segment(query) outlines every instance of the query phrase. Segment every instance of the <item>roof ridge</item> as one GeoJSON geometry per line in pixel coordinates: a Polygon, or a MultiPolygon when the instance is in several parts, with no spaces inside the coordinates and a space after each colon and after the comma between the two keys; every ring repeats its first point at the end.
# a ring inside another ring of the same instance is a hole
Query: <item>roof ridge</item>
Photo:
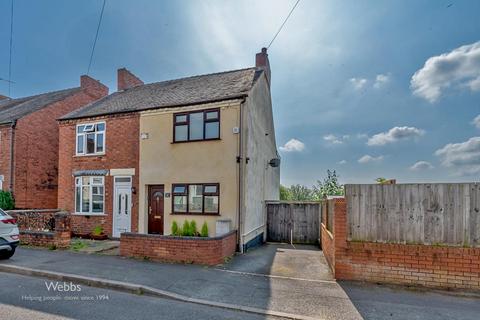
{"type": "Polygon", "coordinates": [[[71,90],[77,89],[81,89],[81,87],[71,87],[73,88],[68,88],[59,90],[51,91],[37,94],[30,96],[21,97],[15,98],[9,98],[8,101],[25,100],[29,100],[33,99],[49,94],[65,92],[71,90]]]}
{"type": "Polygon", "coordinates": [[[224,74],[238,72],[250,70],[255,70],[258,68],[254,67],[249,67],[245,68],[231,70],[204,74],[199,74],[191,76],[184,77],[173,79],[155,82],[150,83],[146,83],[142,85],[135,86],[131,88],[121,91],[122,92],[123,92],[147,86],[155,85],[164,83],[164,84],[176,81],[178,81],[196,78],[202,77],[219,75],[224,74]]]}

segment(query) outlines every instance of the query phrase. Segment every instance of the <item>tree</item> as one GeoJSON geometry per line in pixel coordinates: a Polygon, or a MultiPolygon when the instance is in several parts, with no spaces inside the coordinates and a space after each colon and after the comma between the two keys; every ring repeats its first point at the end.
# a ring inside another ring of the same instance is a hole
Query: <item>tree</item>
{"type": "Polygon", "coordinates": [[[289,188],[285,186],[281,185],[280,186],[280,200],[285,201],[291,201],[292,199],[291,193],[289,188]]]}
{"type": "Polygon", "coordinates": [[[307,187],[299,184],[295,185],[290,186],[289,190],[293,201],[310,201],[314,199],[313,195],[313,191],[307,187]]]}
{"type": "Polygon", "coordinates": [[[388,181],[387,179],[383,177],[380,177],[375,180],[375,181],[380,184],[384,184],[388,181]]]}
{"type": "Polygon", "coordinates": [[[316,200],[321,200],[328,196],[340,196],[344,195],[344,189],[343,185],[339,184],[337,175],[335,170],[331,171],[332,170],[327,170],[327,177],[323,181],[317,180],[317,185],[313,187],[313,195],[316,200]]]}

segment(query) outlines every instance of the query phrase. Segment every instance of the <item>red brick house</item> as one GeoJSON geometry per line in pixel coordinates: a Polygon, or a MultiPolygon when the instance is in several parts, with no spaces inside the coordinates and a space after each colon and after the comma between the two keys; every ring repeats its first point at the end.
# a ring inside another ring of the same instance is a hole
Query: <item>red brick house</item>
{"type": "Polygon", "coordinates": [[[12,191],[18,209],[48,209],[57,208],[58,190],[58,150],[59,140],[57,119],[62,116],[79,108],[108,94],[108,88],[98,81],[86,76],[81,76],[79,87],[40,94],[34,96],[12,99],[5,97],[0,97],[0,189],[12,191]]]}

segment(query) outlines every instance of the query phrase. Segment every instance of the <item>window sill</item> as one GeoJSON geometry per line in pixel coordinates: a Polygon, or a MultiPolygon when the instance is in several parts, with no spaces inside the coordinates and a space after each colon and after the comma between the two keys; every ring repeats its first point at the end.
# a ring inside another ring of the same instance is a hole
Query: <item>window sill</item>
{"type": "Polygon", "coordinates": [[[103,213],[72,213],[72,215],[79,216],[107,216],[107,214],[103,213]]]}
{"type": "Polygon", "coordinates": [[[76,158],[75,157],[81,158],[86,157],[102,157],[106,155],[105,153],[98,153],[94,154],[76,154],[72,157],[76,158]]]}
{"type": "Polygon", "coordinates": [[[197,216],[221,216],[221,214],[219,213],[186,213],[172,212],[174,213],[170,213],[170,215],[180,215],[197,216]]]}
{"type": "Polygon", "coordinates": [[[172,141],[171,144],[177,144],[186,143],[203,142],[212,141],[216,141],[223,140],[220,138],[214,138],[212,139],[207,139],[195,140],[179,141],[172,141]]]}

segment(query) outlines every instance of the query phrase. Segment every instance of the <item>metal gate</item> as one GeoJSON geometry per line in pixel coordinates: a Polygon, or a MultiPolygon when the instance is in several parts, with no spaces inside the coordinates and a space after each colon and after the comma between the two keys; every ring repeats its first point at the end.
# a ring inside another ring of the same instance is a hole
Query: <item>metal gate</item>
{"type": "Polygon", "coordinates": [[[273,242],[301,243],[306,244],[319,244],[320,240],[319,223],[321,220],[321,204],[318,202],[267,202],[267,240],[273,242]]]}

